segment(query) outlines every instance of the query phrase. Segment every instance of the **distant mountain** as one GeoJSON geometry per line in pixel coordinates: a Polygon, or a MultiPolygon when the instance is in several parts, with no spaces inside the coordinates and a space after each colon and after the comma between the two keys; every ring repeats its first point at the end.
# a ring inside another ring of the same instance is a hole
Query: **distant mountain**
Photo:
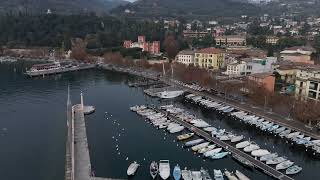
{"type": "Polygon", "coordinates": [[[110,11],[115,14],[125,14],[125,10],[132,12],[136,16],[144,17],[183,16],[239,16],[243,14],[252,15],[256,15],[261,13],[260,7],[250,4],[243,2],[232,0],[138,0],[138,1],[125,5],[120,6],[110,11]]]}
{"type": "Polygon", "coordinates": [[[34,12],[38,13],[40,12],[44,12],[48,9],[55,13],[65,14],[82,12],[85,11],[101,13],[104,13],[120,5],[125,5],[129,3],[129,2],[122,0],[0,0],[0,13],[13,11],[11,12],[34,12]]]}

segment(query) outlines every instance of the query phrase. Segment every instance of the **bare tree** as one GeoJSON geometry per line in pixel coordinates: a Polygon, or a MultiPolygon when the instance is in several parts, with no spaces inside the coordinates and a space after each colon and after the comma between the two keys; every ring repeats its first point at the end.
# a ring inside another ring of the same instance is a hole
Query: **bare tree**
{"type": "Polygon", "coordinates": [[[170,35],[166,36],[164,43],[164,46],[170,62],[175,58],[179,51],[179,44],[178,42],[173,35],[170,35]]]}

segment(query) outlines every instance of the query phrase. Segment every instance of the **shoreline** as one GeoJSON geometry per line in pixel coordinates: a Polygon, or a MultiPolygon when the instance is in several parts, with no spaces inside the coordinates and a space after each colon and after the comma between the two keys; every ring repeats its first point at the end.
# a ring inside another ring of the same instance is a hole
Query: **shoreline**
{"type": "Polygon", "coordinates": [[[115,65],[105,64],[98,67],[105,70],[114,71],[125,73],[132,75],[138,76],[149,79],[162,81],[161,82],[170,86],[175,86],[179,87],[188,92],[191,93],[206,97],[206,98],[210,99],[230,105],[240,110],[245,111],[250,113],[264,118],[270,121],[275,122],[283,126],[285,126],[300,132],[315,139],[320,139],[320,134],[316,128],[312,128],[315,130],[311,130],[306,126],[308,125],[296,120],[288,120],[284,117],[278,114],[274,113],[266,112],[262,110],[248,104],[243,104],[232,101],[210,94],[207,92],[200,92],[180,85],[172,81],[173,79],[166,78],[159,76],[162,73],[156,73],[152,71],[154,73],[142,72],[137,70],[133,70],[129,68],[122,68],[114,66],[115,65]]]}

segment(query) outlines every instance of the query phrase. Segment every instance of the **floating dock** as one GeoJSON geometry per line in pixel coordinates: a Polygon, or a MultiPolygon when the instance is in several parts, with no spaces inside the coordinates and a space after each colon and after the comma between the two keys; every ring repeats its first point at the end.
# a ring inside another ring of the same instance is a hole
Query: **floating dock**
{"type": "Polygon", "coordinates": [[[284,174],[256,159],[248,154],[238,149],[237,149],[231,145],[224,142],[214,137],[211,137],[211,135],[204,131],[188,123],[173,116],[169,114],[165,111],[157,109],[154,109],[155,111],[160,112],[164,114],[168,114],[167,117],[171,120],[176,122],[182,125],[188,129],[189,131],[193,132],[199,136],[204,138],[205,139],[209,142],[213,142],[213,143],[234,154],[241,156],[254,165],[254,167],[260,170],[266,174],[276,179],[283,180],[292,180],[294,179],[284,174]]]}

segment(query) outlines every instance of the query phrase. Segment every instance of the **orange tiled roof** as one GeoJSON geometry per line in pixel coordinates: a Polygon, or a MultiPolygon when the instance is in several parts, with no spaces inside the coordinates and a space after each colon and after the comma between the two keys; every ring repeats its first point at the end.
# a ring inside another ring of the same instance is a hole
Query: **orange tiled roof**
{"type": "Polygon", "coordinates": [[[201,53],[212,54],[222,53],[225,52],[221,49],[211,47],[209,48],[201,49],[195,52],[197,53],[201,53]]]}

